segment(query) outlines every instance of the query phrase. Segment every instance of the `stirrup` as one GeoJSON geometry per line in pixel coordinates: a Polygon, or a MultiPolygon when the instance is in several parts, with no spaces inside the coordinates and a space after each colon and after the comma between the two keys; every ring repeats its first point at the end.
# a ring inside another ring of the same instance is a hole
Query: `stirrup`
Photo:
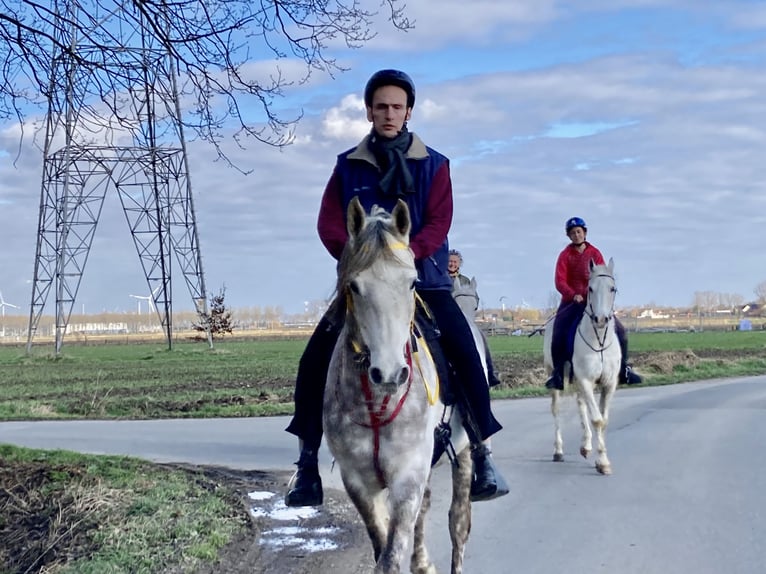
{"type": "Polygon", "coordinates": [[[472,447],[472,457],[474,465],[470,493],[470,500],[473,502],[486,501],[494,499],[508,494],[510,490],[507,483],[501,474],[491,457],[491,450],[482,444],[472,447]],[[483,481],[479,482],[479,474],[476,467],[480,467],[483,481]]]}
{"type": "Polygon", "coordinates": [[[552,390],[564,390],[564,381],[563,376],[556,372],[555,370],[545,383],[545,388],[552,390]]]}
{"type": "Polygon", "coordinates": [[[318,468],[299,468],[290,479],[285,496],[285,505],[289,507],[319,506],[323,504],[323,493],[321,477],[318,472],[318,468]]]}

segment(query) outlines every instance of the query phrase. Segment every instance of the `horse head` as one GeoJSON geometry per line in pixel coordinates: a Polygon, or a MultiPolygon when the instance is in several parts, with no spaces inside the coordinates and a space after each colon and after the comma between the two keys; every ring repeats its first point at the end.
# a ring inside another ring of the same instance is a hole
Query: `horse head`
{"type": "Polygon", "coordinates": [[[411,377],[410,339],[411,327],[415,309],[415,283],[417,276],[413,254],[409,248],[410,216],[406,203],[400,199],[390,213],[374,205],[369,214],[365,212],[357,197],[350,202],[347,213],[347,227],[349,238],[338,266],[338,293],[346,297],[347,313],[346,323],[354,345],[365,360],[369,382],[378,385],[402,385],[411,377]]]}
{"type": "Polygon", "coordinates": [[[471,278],[470,283],[466,284],[462,283],[460,277],[455,277],[453,280],[453,288],[452,293],[453,297],[467,318],[473,320],[479,304],[479,297],[477,291],[477,282],[474,276],[471,278]]]}
{"type": "Polygon", "coordinates": [[[590,274],[586,307],[586,311],[595,328],[604,329],[614,316],[614,303],[617,290],[614,275],[614,263],[611,257],[607,265],[596,265],[592,259],[589,263],[590,274]]]}

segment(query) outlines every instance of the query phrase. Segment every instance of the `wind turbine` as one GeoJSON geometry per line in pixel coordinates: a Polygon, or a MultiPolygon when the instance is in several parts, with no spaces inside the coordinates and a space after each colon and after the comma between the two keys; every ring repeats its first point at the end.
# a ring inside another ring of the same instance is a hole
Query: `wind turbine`
{"type": "Polygon", "coordinates": [[[155,288],[148,296],[141,296],[130,294],[129,297],[136,299],[138,307],[137,309],[138,315],[141,315],[141,300],[147,301],[151,312],[155,311],[154,298],[161,285],[155,288]]]}
{"type": "Polygon", "coordinates": [[[13,304],[6,302],[3,297],[1,290],[0,293],[0,308],[2,309],[1,313],[3,318],[5,317],[5,308],[8,307],[14,308],[18,309],[19,307],[13,304]]]}
{"type": "Polygon", "coordinates": [[[19,307],[13,304],[6,302],[3,297],[2,292],[0,292],[0,307],[2,315],[2,324],[0,336],[5,337],[5,325],[4,321],[5,315],[5,311],[6,307],[9,307],[18,309],[19,307]]]}

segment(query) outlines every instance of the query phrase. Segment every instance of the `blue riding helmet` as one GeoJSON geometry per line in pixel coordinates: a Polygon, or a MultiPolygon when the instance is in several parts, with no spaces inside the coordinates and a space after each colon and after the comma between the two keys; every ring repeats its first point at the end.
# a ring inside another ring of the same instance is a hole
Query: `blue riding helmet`
{"type": "Polygon", "coordinates": [[[401,88],[407,93],[407,106],[413,109],[415,101],[415,87],[411,77],[404,72],[393,69],[384,69],[377,72],[372,75],[365,86],[364,95],[365,105],[371,108],[374,91],[383,86],[393,85],[401,88]]]}
{"type": "Polygon", "coordinates": [[[571,229],[575,227],[582,227],[584,231],[587,231],[587,227],[586,223],[582,218],[578,217],[572,217],[566,221],[565,229],[567,236],[571,229]]]}

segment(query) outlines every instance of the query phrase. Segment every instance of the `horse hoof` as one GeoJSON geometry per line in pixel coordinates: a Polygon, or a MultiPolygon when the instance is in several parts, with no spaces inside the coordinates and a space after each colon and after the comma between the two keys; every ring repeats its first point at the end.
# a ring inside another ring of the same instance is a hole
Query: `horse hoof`
{"type": "Polygon", "coordinates": [[[553,457],[553,461],[556,462],[563,462],[564,460],[564,455],[561,453],[554,453],[553,457]]]}
{"type": "Polygon", "coordinates": [[[598,463],[597,461],[596,465],[596,469],[600,474],[605,475],[611,475],[612,473],[611,465],[610,464],[606,464],[598,463]]]}
{"type": "Polygon", "coordinates": [[[590,451],[590,450],[583,447],[581,447],[579,452],[582,457],[587,459],[589,455],[590,451]]]}

